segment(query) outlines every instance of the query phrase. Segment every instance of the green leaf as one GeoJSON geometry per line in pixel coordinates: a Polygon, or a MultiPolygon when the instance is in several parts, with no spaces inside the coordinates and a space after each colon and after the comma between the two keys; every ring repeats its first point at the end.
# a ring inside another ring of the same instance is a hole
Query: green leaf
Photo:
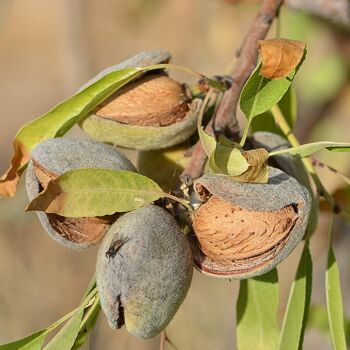
{"type": "Polygon", "coordinates": [[[38,331],[31,335],[24,338],[8,344],[0,345],[0,350],[40,350],[45,340],[47,333],[48,333],[46,329],[45,329],[38,331]]]}
{"type": "Polygon", "coordinates": [[[81,323],[79,333],[76,339],[72,348],[73,349],[77,349],[87,341],[90,332],[94,327],[97,320],[97,318],[101,309],[99,296],[97,295],[95,300],[93,304],[85,311],[83,319],[81,323]]]}
{"type": "Polygon", "coordinates": [[[333,347],[333,349],[340,350],[346,350],[346,342],[344,324],[344,315],[343,310],[341,288],[340,284],[339,267],[335,257],[332,245],[332,239],[334,227],[334,215],[333,213],[331,220],[329,231],[329,240],[328,257],[326,275],[326,295],[328,318],[330,331],[333,347]]]}
{"type": "MultiPolygon", "coordinates": [[[[290,128],[293,129],[296,122],[297,116],[297,104],[296,93],[292,84],[282,98],[278,103],[279,108],[280,108],[290,128]]],[[[268,131],[279,135],[285,137],[285,136],[281,130],[275,122],[274,118],[271,111],[267,111],[253,119],[251,124],[251,128],[252,132],[261,131],[268,131]]]]}
{"type": "Polygon", "coordinates": [[[246,280],[240,281],[240,288],[237,303],[237,350],[273,350],[277,348],[279,329],[277,321],[277,317],[279,296],[279,292],[277,270],[274,269],[265,275],[246,280]]]}
{"type": "Polygon", "coordinates": [[[129,171],[124,170],[94,169],[76,169],[63,174],[55,180],[50,181],[45,191],[39,194],[28,206],[26,210],[34,210],[43,211],[69,217],[91,217],[108,215],[118,212],[125,212],[137,209],[162,197],[165,195],[161,188],[152,180],[142,175],[129,171]]]}
{"type": "MultiPolygon", "coordinates": [[[[315,329],[319,331],[325,335],[330,337],[330,332],[328,320],[328,315],[326,307],[322,305],[311,305],[307,321],[306,327],[309,329],[315,329]]],[[[350,319],[346,319],[345,318],[344,323],[346,338],[346,342],[347,344],[350,340],[350,319]]]]}
{"type": "Polygon", "coordinates": [[[323,141],[319,142],[310,143],[294,147],[280,150],[272,152],[270,152],[269,156],[275,156],[273,155],[288,153],[294,155],[298,155],[301,157],[306,157],[323,149],[326,149],[330,151],[341,152],[350,152],[350,143],[344,143],[328,141],[323,141]]]}
{"type": "Polygon", "coordinates": [[[71,350],[79,331],[82,318],[84,310],[84,307],[80,307],[73,315],[69,320],[61,329],[49,343],[45,346],[44,350],[71,350]]]}
{"type": "Polygon", "coordinates": [[[275,80],[263,77],[258,73],[260,72],[261,64],[259,64],[254,71],[244,86],[241,93],[240,100],[240,107],[247,118],[249,123],[255,117],[265,112],[280,101],[290,87],[296,73],[296,69],[287,77],[275,80]]]}
{"type": "Polygon", "coordinates": [[[113,71],[80,92],[64,101],[45,114],[30,122],[21,127],[17,133],[14,140],[14,148],[15,152],[11,162],[11,166],[7,172],[0,179],[0,196],[13,196],[15,192],[19,177],[23,170],[22,169],[27,163],[30,157],[31,150],[38,144],[47,139],[62,136],[71,128],[104,100],[127,83],[139,76],[141,68],[128,68],[117,71],[113,71]]]}
{"type": "Polygon", "coordinates": [[[310,304],[312,285],[312,263],[308,241],[306,241],[303,252],[298,267],[295,279],[290,292],[287,306],[284,317],[279,343],[279,350],[297,350],[302,348],[304,332],[310,304]]]}
{"type": "Polygon", "coordinates": [[[207,133],[202,126],[198,128],[198,132],[201,142],[206,153],[209,158],[215,150],[217,143],[214,137],[207,133]]]}
{"type": "Polygon", "coordinates": [[[214,152],[210,155],[209,165],[213,172],[233,176],[238,176],[242,174],[249,168],[249,164],[239,149],[218,144],[217,144],[214,152]]]}
{"type": "Polygon", "coordinates": [[[228,140],[224,138],[224,144],[217,143],[214,137],[205,132],[204,127],[198,127],[198,133],[204,149],[209,159],[209,167],[211,171],[215,173],[220,174],[235,176],[241,175],[243,173],[248,169],[249,165],[239,149],[233,144],[229,145],[228,140]]]}

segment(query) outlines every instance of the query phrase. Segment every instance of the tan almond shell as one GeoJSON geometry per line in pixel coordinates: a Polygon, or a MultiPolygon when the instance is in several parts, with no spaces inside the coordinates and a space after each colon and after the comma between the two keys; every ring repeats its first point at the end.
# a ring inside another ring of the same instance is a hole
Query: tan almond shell
{"type": "Polygon", "coordinates": [[[260,275],[268,272],[288,256],[304,236],[308,223],[311,206],[311,196],[308,190],[295,179],[278,169],[269,167],[269,181],[265,184],[242,183],[234,182],[227,177],[213,174],[207,174],[195,181],[194,185],[198,195],[205,203],[196,211],[193,222],[194,229],[197,237],[191,236],[191,242],[195,264],[198,270],[205,274],[215,277],[233,279],[244,279],[260,275]],[[209,253],[206,256],[203,251],[209,253]]]}
{"type": "MultiPolygon", "coordinates": [[[[312,197],[312,207],[308,226],[307,230],[308,234],[312,234],[316,229],[318,218],[318,207],[319,205],[317,196],[314,195],[307,171],[306,170],[300,157],[287,154],[283,154],[274,156],[270,159],[276,162],[278,167],[289,175],[295,178],[308,189],[312,197]]],[[[268,152],[289,148],[291,147],[290,143],[284,138],[279,135],[270,132],[261,131],[253,133],[250,139],[254,148],[264,147],[268,152]]]]}
{"type": "MultiPolygon", "coordinates": [[[[32,154],[32,159],[29,163],[26,176],[26,187],[28,196],[30,200],[34,199],[42,189],[42,186],[49,180],[71,170],[81,168],[102,168],[116,170],[122,170],[137,171],[130,161],[114,147],[91,140],[63,138],[56,138],[44,141],[33,149],[32,154]],[[38,174],[41,177],[39,182],[38,174]]],[[[102,238],[115,219],[115,217],[111,216],[91,218],[66,218],[53,214],[47,214],[43,212],[36,212],[45,230],[55,241],[64,246],[71,249],[79,250],[87,248],[98,243],[102,238]]]]}
{"type": "Polygon", "coordinates": [[[153,150],[167,148],[178,144],[186,140],[196,131],[197,125],[197,120],[201,102],[200,98],[192,101],[192,102],[185,118],[173,124],[166,126],[151,126],[129,125],[106,119],[93,115],[83,120],[80,124],[84,131],[96,140],[113,144],[117,146],[141,150],[153,150]]]}
{"type": "Polygon", "coordinates": [[[163,74],[148,74],[141,78],[128,84],[112,95],[97,108],[94,113],[96,116],[129,125],[158,126],[165,126],[173,124],[185,118],[189,108],[188,105],[189,100],[187,96],[185,87],[176,81],[163,74]]]}
{"type": "Polygon", "coordinates": [[[193,260],[190,246],[186,236],[182,233],[176,221],[164,209],[154,205],[147,206],[125,214],[118,219],[111,227],[101,243],[98,254],[96,273],[97,285],[101,299],[101,307],[106,315],[111,329],[120,328],[123,324],[124,318],[127,330],[134,335],[146,339],[156,336],[164,329],[174,316],[186,295],[191,283],[193,268],[193,260]],[[105,255],[111,247],[115,247],[116,241],[119,247],[113,256],[105,255]]]}

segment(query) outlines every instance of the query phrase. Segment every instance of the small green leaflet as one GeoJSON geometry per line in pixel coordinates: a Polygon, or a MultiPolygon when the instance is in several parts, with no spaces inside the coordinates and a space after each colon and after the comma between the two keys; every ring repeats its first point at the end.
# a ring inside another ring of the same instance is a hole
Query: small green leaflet
{"type": "Polygon", "coordinates": [[[279,296],[279,291],[277,270],[274,269],[264,275],[246,280],[240,281],[240,288],[237,303],[237,350],[275,350],[277,346],[279,334],[279,329],[277,319],[279,296]]]}
{"type": "Polygon", "coordinates": [[[216,146],[215,150],[211,155],[209,161],[209,166],[213,168],[217,167],[221,174],[233,176],[239,176],[249,169],[249,164],[245,158],[242,153],[238,148],[230,147],[225,146],[218,143],[216,146]]]}
{"type": "MultiPolygon", "coordinates": [[[[297,116],[297,104],[296,93],[292,84],[282,98],[278,103],[278,105],[286,120],[290,128],[293,129],[296,122],[297,116]]],[[[285,137],[283,133],[276,123],[272,114],[270,110],[260,115],[253,119],[251,125],[251,129],[253,133],[257,131],[268,131],[279,135],[285,137]]]]}
{"type": "Polygon", "coordinates": [[[69,320],[54,337],[45,347],[44,350],[71,350],[79,331],[82,318],[84,310],[84,307],[80,307],[69,320]]]}
{"type": "Polygon", "coordinates": [[[130,171],[122,170],[97,169],[91,168],[89,169],[78,169],[67,172],[49,183],[45,191],[39,194],[28,206],[27,210],[33,210],[44,211],[48,213],[54,213],[68,217],[91,217],[109,215],[118,212],[126,212],[134,210],[165,196],[161,188],[152,180],[142,175],[130,171]]]}
{"type": "Polygon", "coordinates": [[[206,153],[209,158],[211,155],[215,150],[217,142],[216,142],[215,138],[206,132],[202,126],[198,127],[198,132],[201,142],[206,153]]]}
{"type": "Polygon", "coordinates": [[[48,332],[45,328],[29,336],[14,342],[2,345],[0,345],[0,350],[40,350],[45,340],[46,336],[48,332]]]}
{"type": "Polygon", "coordinates": [[[240,107],[250,123],[253,118],[269,110],[273,106],[279,102],[288,90],[294,78],[297,71],[293,71],[288,77],[273,80],[271,79],[262,77],[259,73],[261,68],[261,64],[259,64],[254,71],[244,86],[241,93],[240,100],[240,107]]]}
{"type": "Polygon", "coordinates": [[[350,143],[346,143],[327,141],[322,141],[318,142],[310,143],[294,147],[280,150],[268,153],[270,157],[271,156],[287,153],[294,155],[298,155],[301,157],[306,157],[323,149],[326,149],[330,151],[339,152],[350,152],[350,143]]]}
{"type": "Polygon", "coordinates": [[[279,341],[279,350],[297,350],[302,348],[303,338],[310,303],[312,286],[312,263],[308,241],[306,241],[304,248],[298,267],[295,279],[292,286],[289,296],[288,304],[286,309],[279,341]]]}
{"type": "Polygon", "coordinates": [[[342,299],[340,280],[339,267],[335,257],[332,245],[332,240],[334,225],[335,215],[332,214],[329,230],[329,243],[326,276],[326,295],[328,319],[329,326],[333,347],[333,349],[340,350],[346,350],[346,341],[344,325],[344,317],[342,299]]]}

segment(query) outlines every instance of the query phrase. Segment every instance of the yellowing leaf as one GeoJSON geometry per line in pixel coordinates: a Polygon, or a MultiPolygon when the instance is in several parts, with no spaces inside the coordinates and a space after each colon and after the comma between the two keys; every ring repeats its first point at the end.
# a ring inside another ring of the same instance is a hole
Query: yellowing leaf
{"type": "Polygon", "coordinates": [[[202,126],[198,128],[198,132],[201,142],[206,153],[209,158],[211,155],[215,150],[217,142],[216,141],[214,137],[206,132],[202,126]]]}
{"type": "Polygon", "coordinates": [[[258,40],[258,47],[260,51],[262,59],[262,65],[260,73],[263,77],[274,79],[277,79],[288,76],[297,66],[303,58],[306,46],[305,42],[283,39],[272,39],[268,40],[258,40]]]}
{"type": "Polygon", "coordinates": [[[249,167],[249,165],[246,159],[238,148],[230,147],[225,146],[217,143],[215,150],[212,154],[209,160],[209,165],[212,171],[216,173],[233,176],[238,176],[244,173],[249,167]]]}
{"type": "Polygon", "coordinates": [[[265,149],[259,148],[261,149],[256,149],[242,152],[250,167],[241,175],[234,178],[235,181],[245,182],[262,183],[266,183],[268,180],[268,172],[267,161],[269,154],[265,149]]]}

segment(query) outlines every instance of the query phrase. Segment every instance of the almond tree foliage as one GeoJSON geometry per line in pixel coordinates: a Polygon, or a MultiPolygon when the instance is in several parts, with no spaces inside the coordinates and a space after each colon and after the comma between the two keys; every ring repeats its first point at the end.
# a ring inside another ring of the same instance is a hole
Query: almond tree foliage
{"type": "Polygon", "coordinates": [[[67,247],[82,249],[102,241],[97,264],[97,281],[94,276],[77,308],[53,324],[22,339],[0,346],[0,350],[19,349],[78,349],[86,342],[102,307],[112,328],[119,328],[125,324],[130,333],[143,338],[152,337],[162,332],[160,348],[168,340],[164,330],[185,297],[192,277],[192,264],[209,278],[240,279],[240,288],[237,303],[237,349],[302,349],[306,324],[316,317],[329,320],[324,327],[329,332],[333,349],[345,349],[349,322],[344,320],[339,269],[332,245],[332,238],[335,219],[348,215],[324,187],[315,170],[315,161],[309,157],[321,150],[333,152],[349,152],[350,144],[326,140],[301,145],[292,131],[298,114],[293,81],[307,56],[307,43],[284,38],[264,40],[273,18],[277,16],[282,1],[265,0],[244,41],[235,67],[229,76],[208,77],[189,68],[169,63],[170,55],[164,51],[144,52],[118,65],[110,67],[83,86],[81,90],[38,118],[22,126],[13,139],[14,153],[9,170],[0,178],[0,196],[14,197],[19,179],[26,169],[30,200],[26,210],[38,212],[44,226],[49,225],[48,234],[65,233],[52,238],[67,247]],[[185,161],[183,173],[170,184],[138,172],[130,162],[105,143],[134,148],[148,152],[177,145],[183,150],[184,140],[190,155],[185,161]],[[312,289],[312,258],[308,244],[315,228],[320,197],[324,199],[332,213],[329,229],[328,259],[325,274],[326,305],[321,310],[310,304],[312,289]],[[304,246],[281,325],[278,321],[279,288],[277,267],[299,243],[304,246]],[[160,282],[153,285],[146,283],[148,275],[136,280],[138,266],[118,266],[118,260],[127,261],[132,253],[134,263],[140,255],[145,266],[152,264],[153,255],[157,256],[160,282]],[[184,92],[180,84],[169,79],[166,70],[182,69],[195,77],[195,83],[184,92]],[[66,141],[65,134],[78,123],[97,143],[74,141],[66,141]],[[242,131],[236,124],[236,110],[237,104],[247,118],[242,131]],[[138,236],[150,226],[154,232],[165,228],[168,236],[138,236]],[[115,154],[121,157],[111,166],[104,166],[103,159],[115,154]],[[61,164],[75,157],[80,159],[74,168],[61,164]],[[173,93],[171,104],[160,92],[168,89],[173,93]],[[131,285],[121,285],[120,276],[127,273],[131,285]],[[93,146],[101,157],[101,163],[94,163],[93,146]],[[162,261],[173,267],[172,272],[161,270],[162,261]],[[86,160],[76,147],[88,147],[86,160]],[[175,302],[167,304],[165,295],[170,295],[175,302]],[[89,239],[75,237],[76,233],[84,233],[89,239]],[[59,329],[48,343],[46,336],[59,329]],[[147,243],[146,258],[140,248],[147,243]],[[171,247],[164,248],[175,237],[171,247]],[[73,225],[76,232],[69,231],[73,225]]]}

